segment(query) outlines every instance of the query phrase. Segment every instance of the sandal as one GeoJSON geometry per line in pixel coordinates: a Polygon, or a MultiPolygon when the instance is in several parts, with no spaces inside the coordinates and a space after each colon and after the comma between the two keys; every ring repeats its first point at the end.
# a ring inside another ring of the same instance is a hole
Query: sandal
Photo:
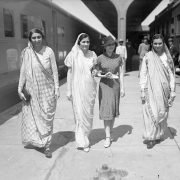
{"type": "Polygon", "coordinates": [[[89,147],[85,147],[84,149],[83,147],[84,152],[89,152],[90,150],[90,148],[89,147]]]}
{"type": "Polygon", "coordinates": [[[154,147],[155,143],[155,141],[154,140],[150,140],[147,145],[147,148],[150,149],[154,147]]]}
{"type": "Polygon", "coordinates": [[[110,137],[106,137],[106,139],[109,139],[109,143],[108,144],[106,140],[105,139],[104,147],[106,148],[110,147],[111,143],[111,138],[110,137]]]}
{"type": "Polygon", "coordinates": [[[48,158],[52,158],[52,153],[51,153],[49,148],[46,148],[44,151],[45,156],[48,158]]]}

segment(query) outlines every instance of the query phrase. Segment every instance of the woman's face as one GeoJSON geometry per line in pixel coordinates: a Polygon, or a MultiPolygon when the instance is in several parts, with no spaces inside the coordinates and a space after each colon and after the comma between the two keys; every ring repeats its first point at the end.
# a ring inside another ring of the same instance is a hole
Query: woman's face
{"type": "Polygon", "coordinates": [[[110,43],[112,44],[105,45],[105,48],[106,52],[112,53],[114,51],[115,47],[115,43],[110,43]]]}
{"type": "Polygon", "coordinates": [[[37,33],[33,33],[31,39],[31,41],[34,47],[40,47],[42,44],[42,38],[41,34],[37,33]]]}
{"type": "Polygon", "coordinates": [[[83,38],[80,42],[80,45],[79,46],[82,51],[87,51],[88,50],[90,45],[90,41],[88,37],[85,37],[87,38],[83,38]]]}
{"type": "Polygon", "coordinates": [[[163,48],[163,40],[161,39],[154,39],[153,42],[152,47],[153,45],[154,50],[158,52],[161,52],[163,48]]]}

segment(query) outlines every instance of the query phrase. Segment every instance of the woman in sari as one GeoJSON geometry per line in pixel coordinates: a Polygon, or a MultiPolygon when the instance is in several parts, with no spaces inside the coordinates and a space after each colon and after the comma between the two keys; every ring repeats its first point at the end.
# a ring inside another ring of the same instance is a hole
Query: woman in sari
{"type": "Polygon", "coordinates": [[[89,152],[90,149],[89,146],[90,145],[88,137],[92,129],[93,119],[93,111],[95,102],[96,92],[96,82],[91,72],[97,57],[95,53],[94,52],[89,50],[90,40],[89,36],[87,34],[83,33],[78,36],[78,37],[75,44],[65,60],[65,64],[68,68],[67,81],[67,98],[72,101],[72,104],[74,115],[76,125],[75,132],[75,137],[78,149],[79,148],[83,148],[84,152],[89,152]]]}
{"type": "Polygon", "coordinates": [[[175,84],[174,67],[172,58],[161,34],[155,34],[152,39],[152,50],[145,55],[143,59],[142,68],[140,74],[140,80],[141,94],[143,114],[144,124],[144,139],[148,141],[147,146],[148,149],[152,148],[156,143],[160,143],[161,140],[167,127],[167,120],[169,112],[169,107],[172,106],[172,103],[175,97],[175,84]]]}
{"type": "Polygon", "coordinates": [[[29,36],[29,41],[28,46],[22,51],[21,58],[22,61],[19,80],[18,93],[20,97],[23,101],[22,114],[22,130],[21,128],[22,143],[25,145],[32,145],[43,149],[46,157],[51,159],[52,155],[49,148],[51,141],[52,137],[53,123],[56,107],[56,102],[60,95],[59,92],[59,84],[57,67],[56,63],[55,56],[51,48],[43,45],[44,35],[42,31],[36,28],[30,31],[29,36]],[[27,102],[27,97],[24,92],[24,88],[31,98],[27,102]]]}

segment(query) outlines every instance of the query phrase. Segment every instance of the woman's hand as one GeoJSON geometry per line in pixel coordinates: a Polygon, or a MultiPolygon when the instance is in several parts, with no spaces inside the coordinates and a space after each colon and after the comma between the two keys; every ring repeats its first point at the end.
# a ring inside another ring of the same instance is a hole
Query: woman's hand
{"type": "Polygon", "coordinates": [[[21,90],[18,90],[18,94],[21,100],[26,101],[26,99],[24,95],[21,90]]]}
{"type": "Polygon", "coordinates": [[[98,72],[95,68],[92,72],[92,75],[93,77],[97,75],[98,73],[98,72]]]}
{"type": "Polygon", "coordinates": [[[113,73],[109,72],[104,75],[108,78],[109,78],[113,75],[111,74],[113,73]]]}
{"type": "Polygon", "coordinates": [[[124,88],[122,88],[120,94],[122,99],[125,95],[125,93],[124,88]]]}
{"type": "Polygon", "coordinates": [[[66,96],[69,101],[72,101],[72,97],[71,90],[67,90],[66,96]]]}
{"type": "Polygon", "coordinates": [[[170,97],[173,102],[175,98],[176,97],[176,93],[175,92],[171,92],[170,97]]]}
{"type": "Polygon", "coordinates": [[[141,91],[141,100],[144,101],[146,100],[145,93],[144,91],[141,91]]]}
{"type": "Polygon", "coordinates": [[[55,97],[57,101],[60,96],[59,88],[55,88],[55,97]]]}

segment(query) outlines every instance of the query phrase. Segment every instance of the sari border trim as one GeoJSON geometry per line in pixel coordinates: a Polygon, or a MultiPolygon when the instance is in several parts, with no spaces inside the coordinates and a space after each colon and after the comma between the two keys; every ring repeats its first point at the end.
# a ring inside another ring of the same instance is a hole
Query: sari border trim
{"type": "Polygon", "coordinates": [[[157,128],[157,124],[158,125],[156,121],[151,107],[150,104],[148,92],[148,89],[145,89],[145,92],[147,105],[149,112],[149,113],[156,128],[157,128]]]}

